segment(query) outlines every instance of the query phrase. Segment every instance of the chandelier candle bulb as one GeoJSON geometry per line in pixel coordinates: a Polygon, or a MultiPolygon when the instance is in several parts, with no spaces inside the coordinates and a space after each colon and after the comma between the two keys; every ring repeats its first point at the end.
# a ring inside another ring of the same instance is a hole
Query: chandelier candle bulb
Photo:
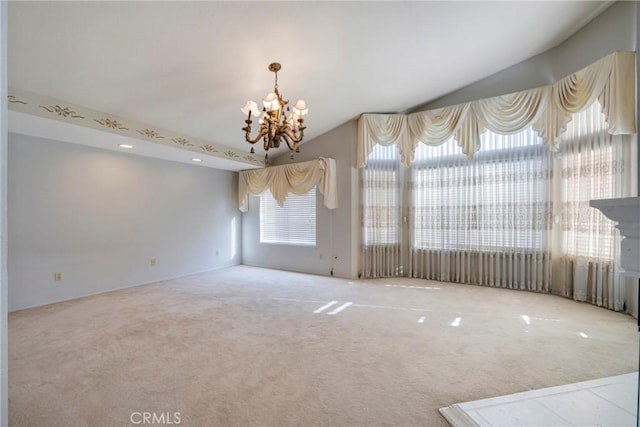
{"type": "Polygon", "coordinates": [[[248,101],[245,105],[241,110],[244,114],[248,116],[248,119],[250,119],[250,115],[252,114],[255,116],[259,116],[260,112],[258,108],[257,103],[253,101],[248,101]]]}
{"type": "MultiPolygon", "coordinates": [[[[289,101],[283,98],[278,89],[278,72],[281,68],[280,63],[271,63],[267,69],[275,74],[275,79],[273,92],[269,92],[262,100],[263,108],[261,114],[255,101],[248,101],[241,110],[243,114],[247,116],[246,126],[242,129],[245,133],[245,140],[252,145],[263,139],[263,150],[267,151],[271,148],[279,148],[281,141],[284,141],[291,152],[290,156],[292,160],[295,153],[299,153],[298,144],[303,140],[305,127],[303,116],[308,113],[306,101],[299,99],[292,108],[288,105],[289,101]],[[259,128],[256,138],[251,137],[252,114],[260,117],[258,121],[259,128]],[[290,115],[285,115],[285,106],[290,115]]],[[[250,153],[254,153],[253,146],[250,153]]]]}

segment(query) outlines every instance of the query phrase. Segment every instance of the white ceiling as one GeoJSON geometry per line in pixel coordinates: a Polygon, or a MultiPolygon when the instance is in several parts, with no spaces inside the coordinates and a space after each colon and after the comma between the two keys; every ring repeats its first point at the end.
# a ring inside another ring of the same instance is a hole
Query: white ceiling
{"type": "Polygon", "coordinates": [[[45,95],[100,111],[216,143],[248,150],[243,134],[244,118],[239,110],[249,98],[257,101],[273,88],[273,74],[267,70],[268,63],[280,61],[279,88],[286,99],[304,98],[309,106],[306,141],[366,112],[400,112],[439,97],[556,46],[612,3],[579,1],[487,2],[20,2],[9,3],[8,73],[9,86],[45,95]]]}

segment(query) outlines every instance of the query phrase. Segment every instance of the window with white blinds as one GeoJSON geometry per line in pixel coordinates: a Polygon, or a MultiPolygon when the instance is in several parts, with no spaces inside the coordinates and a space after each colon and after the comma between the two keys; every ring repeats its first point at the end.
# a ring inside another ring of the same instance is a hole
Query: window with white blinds
{"type": "Polygon", "coordinates": [[[411,208],[413,247],[421,249],[494,251],[508,249],[541,250],[544,243],[544,234],[549,226],[550,204],[548,189],[550,177],[550,157],[547,149],[532,129],[528,128],[516,134],[502,135],[487,131],[482,136],[483,149],[471,160],[461,153],[456,141],[452,138],[440,146],[418,145],[411,171],[411,208]]]}
{"type": "Polygon", "coordinates": [[[316,186],[307,193],[300,195],[290,193],[281,207],[277,203],[269,190],[260,195],[260,243],[283,244],[305,246],[316,246],[316,186]]]}

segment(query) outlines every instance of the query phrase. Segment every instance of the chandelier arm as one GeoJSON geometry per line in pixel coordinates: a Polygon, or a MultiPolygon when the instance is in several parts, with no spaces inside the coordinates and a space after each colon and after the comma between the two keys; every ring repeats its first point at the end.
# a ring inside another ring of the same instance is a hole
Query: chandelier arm
{"type": "Polygon", "coordinates": [[[296,134],[297,132],[290,130],[292,129],[287,129],[286,132],[287,136],[291,139],[292,142],[297,143],[301,142],[303,140],[304,136],[304,129],[306,129],[307,128],[303,126],[298,128],[299,132],[299,134],[297,137],[296,134]]]}
{"type": "Polygon", "coordinates": [[[246,128],[245,129],[246,133],[245,134],[245,138],[248,143],[253,144],[257,143],[266,133],[265,128],[261,127],[260,131],[254,139],[250,139],[250,131],[251,131],[250,127],[246,128]]]}
{"type": "Polygon", "coordinates": [[[283,134],[284,136],[285,134],[287,138],[286,139],[292,143],[298,143],[302,140],[301,139],[296,137],[294,132],[289,129],[287,129],[283,134]]]}
{"type": "Polygon", "coordinates": [[[271,131],[271,127],[264,124],[263,129],[263,136],[264,134],[263,143],[263,150],[268,151],[270,147],[270,143],[272,139],[271,131]]]}
{"type": "Polygon", "coordinates": [[[291,132],[288,128],[286,131],[281,134],[287,145],[290,151],[294,151],[296,149],[291,145],[300,141],[294,141],[292,137],[291,132]]]}

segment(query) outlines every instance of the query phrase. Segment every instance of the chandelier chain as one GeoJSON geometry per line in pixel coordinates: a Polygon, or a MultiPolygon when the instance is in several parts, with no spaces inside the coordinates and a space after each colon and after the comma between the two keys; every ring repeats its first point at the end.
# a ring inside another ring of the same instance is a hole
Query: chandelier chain
{"type": "Polygon", "coordinates": [[[275,75],[275,79],[274,88],[275,93],[278,93],[278,71],[274,71],[275,75]]]}

